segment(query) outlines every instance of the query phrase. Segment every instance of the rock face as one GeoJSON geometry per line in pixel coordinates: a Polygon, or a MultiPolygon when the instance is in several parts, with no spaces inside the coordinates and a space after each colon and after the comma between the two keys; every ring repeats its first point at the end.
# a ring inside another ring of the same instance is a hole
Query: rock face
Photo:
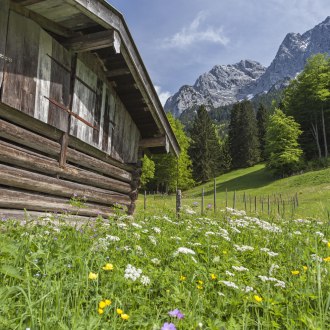
{"type": "Polygon", "coordinates": [[[312,55],[319,53],[326,53],[330,54],[330,15],[324,21],[302,35],[298,33],[289,33],[284,39],[274,59],[268,68],[263,67],[260,63],[250,60],[243,60],[238,63],[231,65],[216,65],[208,72],[202,75],[198,78],[193,86],[186,85],[181,87],[179,91],[168,99],[164,107],[166,112],[171,112],[178,118],[183,111],[192,107],[204,104],[209,109],[234,103],[245,98],[249,99],[258,94],[267,92],[273,88],[286,83],[297,75],[303,69],[307,59],[312,55]]]}

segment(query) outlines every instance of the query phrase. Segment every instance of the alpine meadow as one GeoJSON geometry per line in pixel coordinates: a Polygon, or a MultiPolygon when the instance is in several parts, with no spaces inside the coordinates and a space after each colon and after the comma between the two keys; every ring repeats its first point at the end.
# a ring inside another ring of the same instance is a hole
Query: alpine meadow
{"type": "Polygon", "coordinates": [[[330,330],[330,16],[323,18],[330,6],[326,0],[304,1],[295,4],[279,1],[179,1],[172,4],[163,1],[95,0],[0,0],[0,330],[274,330],[330,330]],[[195,84],[188,83],[196,76],[195,84]]]}

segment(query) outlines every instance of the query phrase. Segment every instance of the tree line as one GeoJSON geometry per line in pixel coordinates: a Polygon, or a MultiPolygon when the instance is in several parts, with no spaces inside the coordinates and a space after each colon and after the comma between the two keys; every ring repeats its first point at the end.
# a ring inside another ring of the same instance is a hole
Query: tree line
{"type": "Polygon", "coordinates": [[[181,147],[181,153],[178,159],[171,155],[145,155],[143,159],[143,171],[141,182],[143,188],[165,192],[174,192],[177,188],[184,189],[190,188],[196,183],[202,183],[231,169],[248,167],[260,162],[266,162],[267,167],[272,170],[275,176],[281,177],[293,174],[306,168],[310,164],[327,165],[330,136],[330,57],[326,54],[317,54],[309,59],[303,71],[291,82],[282,95],[280,102],[267,107],[260,103],[256,110],[250,101],[246,100],[234,104],[231,111],[227,133],[223,134],[223,127],[219,127],[211,118],[209,112],[202,106],[198,108],[194,117],[187,130],[179,120],[168,114],[168,119],[181,147]]]}

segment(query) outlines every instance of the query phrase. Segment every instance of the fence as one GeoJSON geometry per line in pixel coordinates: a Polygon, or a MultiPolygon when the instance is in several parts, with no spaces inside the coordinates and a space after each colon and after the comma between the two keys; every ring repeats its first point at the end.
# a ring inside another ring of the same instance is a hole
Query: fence
{"type": "Polygon", "coordinates": [[[168,208],[175,210],[177,214],[183,207],[193,208],[197,212],[203,215],[210,212],[217,213],[222,209],[229,208],[244,210],[250,214],[257,214],[271,216],[278,215],[282,217],[289,216],[293,216],[294,212],[299,206],[298,192],[291,195],[279,193],[275,193],[264,196],[253,195],[243,192],[229,191],[226,189],[220,193],[217,193],[215,185],[212,194],[209,191],[206,195],[203,187],[199,193],[193,194],[185,194],[178,190],[176,195],[169,195],[156,192],[144,192],[144,199],[143,206],[144,210],[148,209],[150,205],[156,205],[158,208],[160,202],[166,203],[168,208]]]}

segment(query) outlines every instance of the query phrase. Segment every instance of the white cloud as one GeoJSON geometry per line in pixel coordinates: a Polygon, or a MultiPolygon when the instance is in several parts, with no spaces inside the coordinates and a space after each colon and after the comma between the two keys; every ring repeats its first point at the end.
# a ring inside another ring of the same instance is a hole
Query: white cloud
{"type": "Polygon", "coordinates": [[[167,91],[162,91],[161,87],[156,85],[154,86],[160,100],[163,106],[165,105],[165,103],[167,100],[171,95],[171,93],[167,91]]]}
{"type": "Polygon", "coordinates": [[[216,28],[209,26],[205,27],[201,25],[205,20],[207,16],[205,12],[201,11],[197,16],[191,23],[188,27],[183,27],[181,31],[178,32],[171,37],[165,39],[163,43],[163,47],[178,48],[186,48],[191,45],[200,42],[207,42],[220,44],[224,46],[228,44],[229,40],[225,35],[222,27],[216,28]]]}

